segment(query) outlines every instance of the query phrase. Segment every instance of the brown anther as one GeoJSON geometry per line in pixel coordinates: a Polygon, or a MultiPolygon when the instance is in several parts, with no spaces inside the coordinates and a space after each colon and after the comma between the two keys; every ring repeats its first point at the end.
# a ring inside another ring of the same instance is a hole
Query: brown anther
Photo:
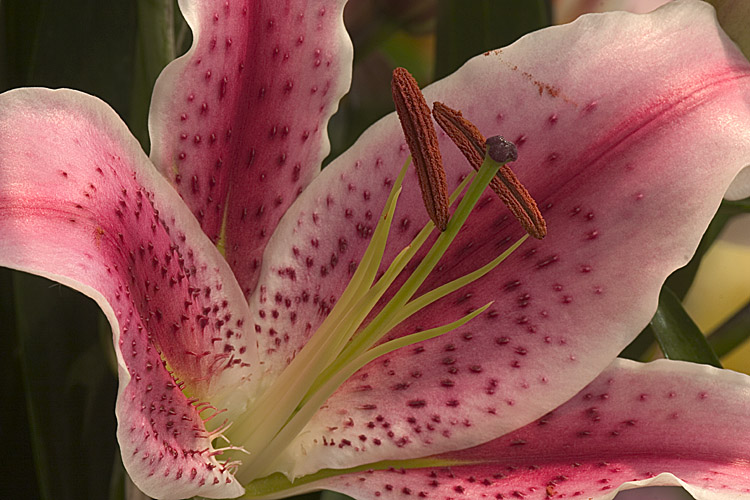
{"type": "Polygon", "coordinates": [[[490,184],[490,186],[500,198],[502,201],[530,235],[538,239],[542,239],[547,235],[546,223],[537,206],[535,201],[521,183],[507,164],[503,164],[490,184]]]}
{"type": "Polygon", "coordinates": [[[431,220],[440,231],[445,231],[449,218],[449,197],[446,178],[438,145],[437,136],[432,123],[430,110],[415,79],[403,68],[396,68],[393,73],[392,84],[393,99],[417,173],[424,203],[431,220]]]}
{"type": "Polygon", "coordinates": [[[433,116],[439,125],[464,155],[475,170],[479,170],[484,160],[486,149],[486,142],[485,138],[474,124],[462,116],[461,112],[453,109],[440,102],[433,102],[433,116]]]}
{"type": "MultiPolygon", "coordinates": [[[[504,163],[490,183],[490,188],[499,196],[501,200],[530,235],[541,240],[546,234],[546,224],[534,200],[512,171],[508,165],[504,163]]],[[[437,122],[464,155],[474,169],[478,171],[483,163],[487,148],[487,141],[475,125],[462,116],[461,112],[453,109],[440,102],[434,102],[433,114],[437,122]]]]}

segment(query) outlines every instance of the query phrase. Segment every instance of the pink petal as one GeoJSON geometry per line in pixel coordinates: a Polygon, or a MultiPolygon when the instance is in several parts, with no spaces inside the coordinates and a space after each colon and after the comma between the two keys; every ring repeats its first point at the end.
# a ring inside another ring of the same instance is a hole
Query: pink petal
{"type": "Polygon", "coordinates": [[[254,288],[264,247],[287,208],[316,174],[329,150],[326,128],[328,120],[337,108],[339,100],[348,89],[351,77],[352,46],[343,25],[343,0],[276,2],[226,0],[198,1],[185,0],[179,4],[193,31],[194,45],[188,53],[168,66],[157,81],[151,110],[152,160],[178,190],[213,242],[224,244],[226,257],[246,294],[254,288]]]}
{"type": "MultiPolygon", "coordinates": [[[[664,278],[688,260],[732,179],[750,158],[750,66],[718,29],[710,7],[700,2],[680,2],[647,16],[620,14],[594,16],[525,37],[514,46],[470,60],[459,72],[425,90],[428,101],[439,100],[461,110],[488,135],[501,133],[519,144],[519,159],[513,167],[545,213],[550,234],[541,242],[527,242],[492,274],[421,312],[391,334],[398,336],[452,321],[494,299],[489,312],[449,334],[374,361],[346,383],[318,413],[276,465],[296,477],[326,467],[346,467],[385,459],[418,457],[473,446],[520,427],[567,400],[602,371],[652,317],[664,278]]],[[[269,245],[265,273],[250,306],[260,312],[256,325],[268,380],[280,371],[304,344],[336,300],[361,255],[393,181],[407,154],[395,115],[375,124],[350,151],[324,170],[282,222],[269,245]]],[[[429,289],[485,264],[522,234],[518,226],[489,192],[423,290],[429,289]]],[[[427,219],[413,173],[406,178],[387,256],[403,248],[427,219]]],[[[466,161],[443,136],[441,146],[452,186],[468,169],[466,161]]]]}
{"type": "Polygon", "coordinates": [[[366,472],[329,479],[314,486],[340,491],[362,500],[403,494],[407,488],[413,496],[432,498],[505,498],[545,499],[566,498],[609,499],[619,490],[648,485],[682,485],[697,499],[727,499],[750,498],[750,391],[750,376],[700,365],[662,360],[647,365],[619,359],[593,382],[567,403],[532,424],[479,447],[431,458],[456,463],[448,467],[429,467],[366,472]]]}
{"type": "Polygon", "coordinates": [[[237,496],[244,490],[212,455],[213,449],[203,421],[215,412],[201,403],[216,403],[222,389],[229,386],[235,389],[250,376],[257,363],[255,344],[245,322],[249,315],[241,290],[232,276],[231,271],[177,194],[155,170],[118,116],[99,99],[69,90],[20,89],[0,95],[0,265],[45,276],[80,291],[98,301],[112,326],[119,367],[120,386],[117,400],[118,438],[126,467],[139,488],[159,498],[181,498],[198,494],[211,497],[237,496]],[[180,389],[187,386],[192,400],[180,389]]]}
{"type": "Polygon", "coordinates": [[[586,13],[616,11],[626,11],[636,13],[647,13],[652,11],[671,0],[552,0],[553,19],[556,24],[560,24],[569,22],[586,13]]]}
{"type": "Polygon", "coordinates": [[[680,487],[658,486],[652,486],[622,491],[617,495],[616,500],[693,500],[693,497],[680,487]]]}

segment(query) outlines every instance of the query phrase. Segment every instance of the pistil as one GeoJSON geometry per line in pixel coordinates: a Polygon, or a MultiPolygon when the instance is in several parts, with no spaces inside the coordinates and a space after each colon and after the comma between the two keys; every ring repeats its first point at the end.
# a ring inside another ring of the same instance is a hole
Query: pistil
{"type": "MultiPolygon", "coordinates": [[[[391,351],[444,334],[466,323],[486,310],[490,303],[448,324],[422,332],[416,332],[383,344],[377,345],[391,331],[416,312],[484,276],[511,254],[529,235],[522,237],[505,252],[475,271],[415,298],[414,295],[430,274],[455,238],[487,186],[501,166],[488,155],[483,166],[465,191],[458,189],[450,198],[455,201],[463,191],[463,196],[446,227],[416,268],[389,301],[369,323],[362,324],[384,293],[425,242],[435,226],[430,221],[411,243],[401,251],[380,279],[357,300],[350,301],[344,312],[338,313],[335,309],[330,314],[356,315],[356,320],[339,322],[332,330],[319,328],[308,343],[264,396],[271,395],[271,399],[262,404],[255,402],[259,409],[240,424],[244,431],[231,437],[233,442],[241,442],[251,456],[238,473],[238,479],[244,482],[272,473],[276,468],[275,461],[287,448],[326,399],[350,376],[369,362],[391,351]],[[311,352],[326,353],[318,346],[330,344],[330,339],[345,332],[348,342],[337,351],[330,363],[323,362],[319,356],[310,356],[311,352]],[[278,400],[278,394],[284,394],[282,400],[278,400]],[[296,400],[296,407],[289,407],[296,400]]],[[[391,205],[378,224],[391,224],[393,210],[391,205]]],[[[398,192],[404,173],[403,169],[393,189],[398,192]]],[[[355,282],[350,282],[347,288],[364,289],[355,282]]],[[[382,244],[373,237],[368,248],[382,244]]],[[[374,234],[388,234],[377,229],[374,234]]]]}

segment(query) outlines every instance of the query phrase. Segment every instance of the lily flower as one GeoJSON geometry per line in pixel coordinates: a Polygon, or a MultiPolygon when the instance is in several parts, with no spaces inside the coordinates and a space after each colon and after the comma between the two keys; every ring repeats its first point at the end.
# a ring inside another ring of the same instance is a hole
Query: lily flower
{"type": "Polygon", "coordinates": [[[560,24],[569,22],[586,13],[601,12],[605,12],[619,10],[637,13],[649,13],[671,0],[552,0],[554,22],[560,24]]]}
{"type": "Polygon", "coordinates": [[[168,66],[156,83],[150,115],[151,155],[147,157],[117,115],[97,98],[69,90],[17,89],[0,96],[0,264],[55,279],[96,299],[111,324],[118,363],[117,435],[125,467],[138,488],[157,498],[277,497],[326,486],[364,498],[406,497],[611,498],[623,482],[667,482],[669,470],[706,499],[748,496],[750,378],[730,372],[666,360],[649,366],[613,360],[651,318],[665,277],[688,260],[725,193],[737,198],[749,195],[750,65],[717,25],[712,8],[700,1],[676,1],[645,17],[622,13],[583,17],[573,24],[539,31],[508,47],[473,58],[453,75],[423,90],[429,104],[438,101],[461,111],[486,136],[502,134],[519,148],[513,170],[538,204],[549,230],[545,239],[523,241],[524,231],[487,186],[493,174],[489,160],[477,174],[446,135],[437,135],[448,189],[454,193],[445,232],[432,231],[414,170],[403,170],[410,153],[394,114],[374,124],[351,149],[319,173],[328,149],[325,126],[349,84],[352,50],[342,22],[343,0],[280,2],[228,0],[182,0],[180,6],[195,35],[191,51],[168,66]]]}

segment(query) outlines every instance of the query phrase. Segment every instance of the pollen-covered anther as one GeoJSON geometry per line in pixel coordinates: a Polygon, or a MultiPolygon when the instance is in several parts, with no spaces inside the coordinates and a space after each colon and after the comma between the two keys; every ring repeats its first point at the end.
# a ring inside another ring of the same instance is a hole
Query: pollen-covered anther
{"type": "Polygon", "coordinates": [[[491,156],[496,161],[503,164],[490,184],[491,189],[499,196],[502,201],[530,235],[541,240],[546,234],[546,224],[539,210],[535,201],[510,168],[507,163],[515,160],[517,153],[514,144],[498,135],[486,140],[475,125],[462,116],[461,112],[453,109],[440,102],[435,102],[433,106],[433,114],[437,122],[464,155],[475,170],[479,170],[488,151],[488,140],[492,146],[491,156]]]}
{"type": "Polygon", "coordinates": [[[461,112],[453,109],[440,102],[437,101],[433,103],[433,115],[436,121],[467,159],[473,168],[478,171],[484,160],[486,149],[486,139],[474,124],[462,116],[461,112]]]}
{"type": "Polygon", "coordinates": [[[393,73],[392,84],[393,99],[411,155],[417,171],[423,198],[428,214],[438,229],[445,231],[449,217],[449,197],[446,178],[438,145],[437,136],[432,123],[430,110],[415,79],[403,68],[396,68],[393,73]]]}

